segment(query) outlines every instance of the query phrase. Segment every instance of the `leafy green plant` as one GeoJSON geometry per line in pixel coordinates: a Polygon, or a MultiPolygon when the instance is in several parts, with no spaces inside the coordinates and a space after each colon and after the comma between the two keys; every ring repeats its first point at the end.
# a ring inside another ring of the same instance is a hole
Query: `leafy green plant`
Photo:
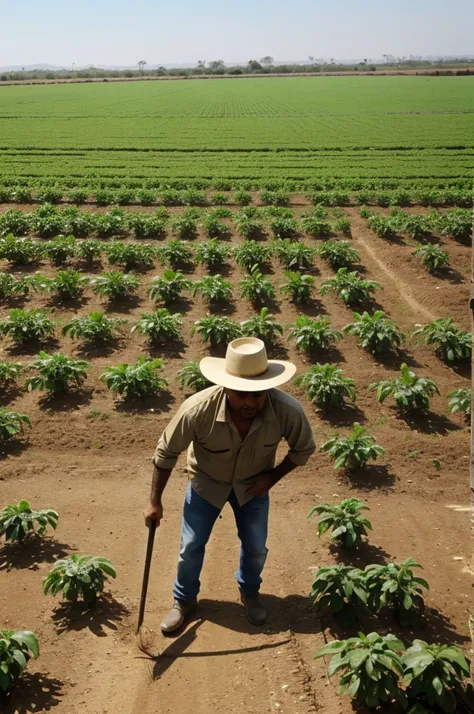
{"type": "Polygon", "coordinates": [[[183,291],[190,290],[192,286],[192,282],[188,279],[180,272],[176,272],[170,269],[164,271],[163,276],[155,278],[152,282],[148,293],[151,299],[156,302],[161,300],[166,304],[172,303],[180,298],[183,291]]]}
{"type": "Polygon", "coordinates": [[[283,326],[277,322],[275,317],[269,314],[269,307],[262,307],[259,313],[253,315],[240,323],[242,330],[242,335],[260,338],[265,342],[269,344],[275,341],[278,335],[283,335],[283,326]]]}
{"type": "Polygon", "coordinates": [[[180,266],[191,265],[193,264],[193,249],[183,241],[179,240],[170,240],[158,249],[158,254],[161,264],[176,268],[180,266]]]}
{"type": "Polygon", "coordinates": [[[77,242],[77,256],[89,266],[93,265],[94,262],[99,260],[102,254],[104,246],[100,241],[89,239],[87,240],[82,240],[77,242]]]}
{"type": "Polygon", "coordinates": [[[31,428],[31,422],[29,418],[26,414],[12,411],[5,407],[0,407],[0,442],[5,442],[23,433],[24,426],[26,425],[31,428]]]}
{"type": "Polygon", "coordinates": [[[253,301],[261,301],[274,298],[275,294],[275,289],[270,279],[262,274],[257,264],[255,264],[251,269],[249,274],[239,281],[239,286],[241,297],[253,301]]]}
{"type": "Polygon", "coordinates": [[[325,217],[325,213],[323,210],[322,214],[314,212],[306,212],[301,215],[301,225],[305,234],[310,235],[316,238],[322,238],[330,236],[332,232],[332,227],[325,217]]]}
{"type": "Polygon", "coordinates": [[[89,278],[83,276],[80,272],[71,270],[65,270],[63,271],[58,271],[53,278],[46,279],[46,287],[50,290],[56,292],[59,297],[64,300],[80,298],[89,282],[89,278]]]}
{"type": "Polygon", "coordinates": [[[207,200],[204,194],[197,190],[193,187],[190,187],[182,192],[182,200],[185,205],[192,206],[197,206],[206,205],[207,200]]]}
{"type": "Polygon", "coordinates": [[[237,264],[244,268],[249,272],[255,264],[260,268],[267,264],[271,256],[271,248],[265,245],[247,240],[240,245],[235,247],[233,251],[237,264]]]}
{"type": "Polygon", "coordinates": [[[30,368],[38,371],[39,376],[29,378],[26,382],[27,390],[45,390],[54,394],[65,392],[72,385],[76,387],[81,387],[86,378],[89,365],[87,361],[69,357],[61,353],[49,354],[44,351],[39,351],[39,358],[30,364],[30,368]]]}
{"type": "Polygon", "coordinates": [[[5,693],[9,692],[22,673],[26,668],[29,660],[33,657],[36,660],[39,656],[39,647],[37,637],[33,632],[25,630],[24,631],[0,630],[0,689],[5,693]]]}
{"type": "Polygon", "coordinates": [[[104,344],[112,341],[117,338],[118,328],[127,321],[122,318],[112,318],[99,311],[94,311],[89,315],[74,318],[62,327],[62,334],[75,338],[81,339],[90,344],[104,344]]]}
{"type": "Polygon", "coordinates": [[[422,640],[415,639],[411,645],[402,656],[402,662],[404,678],[408,685],[406,691],[409,704],[408,714],[430,714],[434,712],[444,712],[448,714],[460,714],[473,710],[473,701],[472,684],[466,684],[464,680],[469,678],[470,672],[469,664],[459,648],[441,644],[429,644],[422,640]]]}
{"type": "Polygon", "coordinates": [[[462,330],[456,326],[451,318],[440,318],[424,325],[416,325],[414,330],[411,334],[416,343],[434,345],[437,351],[443,359],[449,362],[457,362],[470,358],[472,349],[472,336],[469,332],[462,330]]]}
{"type": "Polygon", "coordinates": [[[280,285],[281,292],[295,303],[300,304],[307,302],[311,299],[311,296],[314,285],[314,278],[308,274],[302,274],[298,272],[289,271],[285,271],[286,281],[280,285]]]}
{"type": "Polygon", "coordinates": [[[316,349],[326,349],[335,343],[339,342],[342,338],[342,334],[338,331],[331,328],[329,318],[325,316],[319,319],[315,319],[305,315],[301,315],[296,318],[296,322],[290,325],[290,330],[287,339],[294,342],[295,346],[298,351],[304,351],[308,353],[316,349]]]}
{"type": "Polygon", "coordinates": [[[0,257],[16,265],[26,265],[39,262],[44,254],[44,246],[29,238],[18,238],[8,233],[5,237],[0,239],[0,257]]]}
{"type": "Polygon", "coordinates": [[[0,536],[3,535],[6,540],[21,542],[28,536],[37,533],[42,536],[49,524],[55,531],[59,515],[55,510],[51,509],[33,510],[27,500],[21,500],[17,505],[13,504],[7,506],[0,510],[0,536]]]}
{"type": "Polygon", "coordinates": [[[196,248],[196,262],[199,264],[205,264],[209,269],[213,269],[226,263],[230,253],[230,249],[227,245],[220,243],[217,238],[212,238],[211,240],[198,244],[196,248]]]}
{"type": "Polygon", "coordinates": [[[116,572],[109,559],[95,556],[74,554],[67,558],[56,561],[55,565],[43,581],[43,590],[46,595],[51,593],[54,597],[60,592],[64,600],[75,602],[82,599],[86,605],[90,606],[94,604],[98,596],[103,590],[108,576],[115,578],[116,572]]]}
{"type": "Polygon", "coordinates": [[[289,195],[282,191],[266,190],[261,192],[259,197],[262,204],[265,205],[283,206],[287,206],[289,202],[289,195]]]}
{"type": "Polygon", "coordinates": [[[221,193],[217,193],[212,196],[211,201],[213,205],[222,205],[226,203],[227,203],[227,198],[225,194],[221,193]]]}
{"type": "Polygon", "coordinates": [[[363,427],[357,422],[354,422],[352,431],[348,436],[344,437],[337,434],[320,446],[320,451],[328,453],[334,460],[334,469],[336,470],[342,467],[349,471],[364,467],[369,460],[376,460],[378,456],[386,453],[384,448],[376,443],[375,438],[371,435],[367,433],[367,429],[363,427]]]}
{"type": "Polygon", "coordinates": [[[311,369],[295,378],[295,385],[305,388],[308,399],[317,404],[324,409],[340,407],[343,405],[345,396],[355,402],[356,397],[356,393],[353,380],[343,376],[343,371],[335,365],[318,363],[309,368],[311,369]]]}
{"type": "Polygon", "coordinates": [[[176,217],[171,224],[171,228],[174,234],[181,240],[192,240],[197,237],[198,233],[197,221],[193,214],[183,213],[176,217]]]}
{"type": "Polygon", "coordinates": [[[338,269],[335,277],[323,281],[320,291],[321,295],[324,295],[330,291],[334,292],[347,304],[361,303],[369,300],[374,291],[382,288],[376,281],[359,278],[357,271],[349,272],[347,268],[343,267],[338,269]]]}
{"type": "Polygon", "coordinates": [[[298,224],[296,220],[293,216],[283,216],[277,217],[271,222],[271,229],[275,238],[278,239],[293,239],[297,237],[298,233],[298,224]]]}
{"type": "Polygon", "coordinates": [[[375,631],[366,636],[362,633],[355,637],[340,641],[336,640],[326,645],[315,653],[315,658],[327,655],[331,656],[331,661],[328,668],[328,675],[332,676],[337,673],[341,675],[339,681],[340,685],[339,694],[348,693],[350,697],[361,701],[370,709],[374,709],[386,703],[390,703],[394,700],[406,710],[406,695],[399,685],[399,678],[402,674],[402,667],[400,654],[404,649],[404,644],[392,634],[381,636],[375,631]]]}
{"type": "Polygon", "coordinates": [[[330,539],[348,549],[361,542],[363,536],[367,536],[367,529],[372,530],[372,526],[369,520],[362,515],[362,511],[370,509],[361,501],[355,498],[343,499],[339,504],[323,504],[313,507],[308,514],[307,518],[309,518],[314,514],[319,515],[318,530],[318,538],[332,528],[330,539]]]}
{"type": "Polygon", "coordinates": [[[435,213],[431,218],[433,225],[444,235],[450,236],[456,240],[466,242],[470,241],[472,233],[472,211],[460,208],[440,213],[435,213]]]}
{"type": "Polygon", "coordinates": [[[332,230],[337,233],[341,233],[348,236],[351,236],[351,223],[350,218],[345,216],[341,216],[334,221],[332,225],[332,230]]]}
{"type": "Polygon", "coordinates": [[[226,301],[232,299],[232,284],[220,275],[216,274],[211,276],[206,276],[194,282],[191,287],[192,294],[200,293],[205,303],[209,304],[221,301],[226,301]]]}
{"type": "Polygon", "coordinates": [[[429,398],[436,394],[440,393],[437,385],[432,379],[418,377],[404,362],[400,369],[400,377],[392,380],[382,380],[371,384],[369,388],[377,391],[377,401],[383,403],[387,397],[392,397],[399,408],[408,412],[426,412],[429,408],[429,398]]]}
{"type": "Polygon", "coordinates": [[[125,273],[118,271],[109,271],[91,280],[92,289],[98,295],[106,298],[111,301],[128,298],[132,296],[139,289],[139,282],[137,276],[132,273],[125,273]]]}
{"type": "Polygon", "coordinates": [[[372,613],[368,605],[368,594],[364,574],[361,570],[352,566],[337,565],[337,566],[319,568],[315,574],[312,586],[311,595],[313,599],[317,616],[330,612],[339,618],[344,626],[349,626],[359,618],[365,616],[370,616],[372,613]]]}
{"type": "Polygon", "coordinates": [[[296,242],[286,239],[273,240],[272,249],[277,256],[281,264],[288,270],[301,270],[311,266],[314,260],[315,249],[300,242],[296,242]]]}
{"type": "Polygon", "coordinates": [[[17,297],[24,295],[23,286],[23,281],[16,278],[9,273],[0,272],[0,299],[5,299],[17,297]]]}
{"type": "Polygon", "coordinates": [[[209,342],[213,346],[220,344],[226,344],[242,335],[242,329],[240,325],[229,318],[225,316],[208,315],[196,321],[191,329],[191,335],[197,334],[203,342],[209,342]]]}
{"type": "Polygon", "coordinates": [[[166,342],[170,342],[181,339],[182,314],[178,313],[170,314],[167,308],[160,308],[151,313],[142,313],[140,318],[132,328],[131,333],[136,331],[143,335],[147,336],[152,342],[161,344],[166,342]]]}
{"type": "Polygon", "coordinates": [[[449,265],[449,256],[447,252],[442,250],[439,244],[419,244],[413,252],[413,254],[423,265],[430,273],[434,273],[449,265]]]}
{"type": "Polygon", "coordinates": [[[346,241],[329,240],[322,243],[318,249],[318,253],[323,259],[327,261],[332,269],[337,270],[342,267],[350,267],[353,263],[357,263],[360,259],[360,254],[346,241]]]}
{"type": "MultiPolygon", "coordinates": [[[[462,412],[466,415],[470,415],[471,411],[472,393],[471,389],[458,389],[450,391],[447,395],[450,401],[448,406],[450,413],[462,412]]],[[[0,376],[1,374],[1,364],[0,366],[0,376]]],[[[0,381],[1,383],[1,376],[0,381]]]]}
{"type": "Polygon", "coordinates": [[[371,315],[365,311],[363,313],[353,312],[354,323],[346,325],[343,329],[344,334],[349,335],[355,335],[358,339],[359,345],[373,354],[379,355],[384,353],[393,348],[399,347],[403,339],[403,336],[398,327],[393,322],[386,318],[383,311],[377,310],[371,315]]]}
{"type": "Polygon", "coordinates": [[[365,569],[366,584],[369,591],[371,607],[376,611],[385,606],[389,606],[394,609],[401,625],[406,626],[412,621],[413,617],[421,612],[424,606],[423,595],[423,589],[430,589],[427,581],[413,574],[413,569],[422,567],[412,559],[408,559],[401,563],[391,563],[383,565],[374,564],[368,565],[365,569]]]}
{"type": "Polygon", "coordinates": [[[89,191],[80,187],[73,188],[69,192],[69,200],[76,204],[84,204],[88,200],[89,196],[89,191]]]}
{"type": "Polygon", "coordinates": [[[115,393],[126,398],[138,398],[152,396],[158,393],[168,386],[168,380],[157,373],[159,369],[164,368],[164,362],[160,359],[155,359],[151,360],[142,355],[131,365],[123,363],[115,366],[110,367],[101,375],[100,379],[106,384],[107,388],[111,390],[115,393]]]}
{"type": "Polygon", "coordinates": [[[102,214],[97,214],[96,219],[96,227],[98,235],[103,238],[110,237],[118,237],[124,234],[127,228],[127,223],[125,214],[122,208],[114,207],[108,213],[102,214]]]}
{"type": "Polygon", "coordinates": [[[76,237],[85,238],[96,230],[96,214],[88,213],[81,211],[76,206],[70,206],[61,213],[63,224],[61,232],[68,235],[72,235],[76,237]]]}
{"type": "Polygon", "coordinates": [[[206,215],[203,221],[203,226],[205,233],[208,238],[215,239],[225,239],[229,237],[231,232],[229,226],[224,223],[218,219],[214,212],[206,215]]]}
{"type": "Polygon", "coordinates": [[[105,248],[110,265],[121,265],[127,271],[134,267],[149,268],[153,266],[156,253],[155,247],[149,244],[145,244],[123,243],[119,241],[115,241],[105,248]]]}
{"type": "Polygon", "coordinates": [[[19,363],[7,362],[0,362],[0,388],[3,388],[14,382],[19,379],[23,370],[23,364],[19,363]]]}
{"type": "Polygon", "coordinates": [[[77,247],[76,239],[71,235],[68,236],[60,235],[52,240],[44,244],[44,253],[50,258],[54,265],[61,265],[67,262],[69,258],[74,257],[76,253],[77,247]]]}
{"type": "Polygon", "coordinates": [[[186,364],[177,374],[178,380],[182,387],[189,387],[193,389],[195,393],[212,386],[212,383],[200,372],[199,363],[192,361],[186,364]]]}
{"type": "Polygon", "coordinates": [[[167,214],[162,213],[157,211],[155,214],[150,215],[139,212],[130,214],[127,218],[128,227],[134,234],[137,239],[148,238],[163,238],[166,233],[166,226],[168,218],[167,214]]]}
{"type": "Polygon", "coordinates": [[[54,326],[46,311],[41,309],[26,310],[18,308],[9,311],[7,319],[0,321],[0,334],[7,336],[16,344],[23,344],[29,342],[43,342],[54,335],[54,326]]]}
{"type": "Polygon", "coordinates": [[[403,225],[403,230],[411,237],[416,240],[421,240],[427,238],[431,233],[431,229],[430,222],[427,216],[421,215],[408,215],[404,217],[403,225]]]}
{"type": "Polygon", "coordinates": [[[247,213],[240,212],[236,214],[235,223],[235,227],[238,234],[249,240],[257,240],[265,238],[265,230],[262,224],[256,218],[250,217],[247,213]]]}
{"type": "Polygon", "coordinates": [[[43,203],[58,203],[63,198],[63,193],[61,189],[57,186],[42,186],[38,192],[37,197],[38,200],[43,203]]]}
{"type": "Polygon", "coordinates": [[[9,234],[16,236],[23,236],[29,233],[31,222],[30,214],[27,214],[22,211],[15,209],[11,209],[0,215],[0,236],[5,236],[9,234]]]}
{"type": "Polygon", "coordinates": [[[241,190],[241,191],[236,192],[235,196],[234,197],[235,203],[239,204],[242,206],[247,206],[251,204],[252,202],[252,196],[249,192],[241,190]]]}

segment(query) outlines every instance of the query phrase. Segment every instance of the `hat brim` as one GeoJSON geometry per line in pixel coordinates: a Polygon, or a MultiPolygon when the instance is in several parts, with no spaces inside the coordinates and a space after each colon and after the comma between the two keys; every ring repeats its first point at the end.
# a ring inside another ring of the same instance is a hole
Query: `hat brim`
{"type": "Polygon", "coordinates": [[[290,362],[275,360],[268,360],[268,368],[263,374],[253,377],[246,378],[232,375],[225,370],[225,358],[205,357],[200,361],[199,367],[202,374],[210,381],[217,385],[238,391],[263,391],[283,384],[289,381],[294,375],[296,371],[296,366],[290,362]]]}

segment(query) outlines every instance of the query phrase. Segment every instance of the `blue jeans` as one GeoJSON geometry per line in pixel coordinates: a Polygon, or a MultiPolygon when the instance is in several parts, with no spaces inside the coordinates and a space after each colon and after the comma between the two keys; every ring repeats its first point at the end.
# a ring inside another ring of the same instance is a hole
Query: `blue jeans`
{"type": "MultiPolygon", "coordinates": [[[[212,505],[196,493],[189,483],[184,502],[180,549],[177,574],[174,584],[173,594],[175,599],[186,601],[194,600],[198,595],[200,587],[200,575],[203,563],[205,548],[210,536],[215,522],[220,513],[220,509],[212,505]]],[[[241,542],[240,563],[235,575],[240,591],[245,595],[255,595],[259,590],[262,580],[261,575],[267,556],[266,542],[268,526],[269,496],[255,497],[240,507],[233,490],[228,500],[234,512],[238,535],[241,542]]]]}

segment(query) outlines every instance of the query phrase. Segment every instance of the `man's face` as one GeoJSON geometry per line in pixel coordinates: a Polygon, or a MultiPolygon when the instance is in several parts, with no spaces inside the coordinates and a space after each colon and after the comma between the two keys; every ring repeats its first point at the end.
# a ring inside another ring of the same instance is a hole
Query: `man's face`
{"type": "Polygon", "coordinates": [[[253,419],[264,407],[267,396],[267,390],[254,392],[246,392],[227,389],[226,390],[227,397],[231,410],[239,415],[242,419],[253,419]]]}

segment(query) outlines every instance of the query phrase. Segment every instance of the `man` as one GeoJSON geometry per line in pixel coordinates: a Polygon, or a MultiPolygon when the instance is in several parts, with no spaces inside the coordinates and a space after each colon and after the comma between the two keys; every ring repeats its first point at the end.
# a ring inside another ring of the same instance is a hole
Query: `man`
{"type": "Polygon", "coordinates": [[[310,425],[299,402],[276,387],[290,380],[297,368],[289,362],[268,360],[264,342],[255,338],[240,338],[229,343],[225,359],[206,357],[199,362],[202,374],[216,385],[202,391],[186,400],[163,432],[155,451],[153,480],[150,501],[144,515],[147,526],[154,520],[158,526],[163,516],[162,495],[179,454],[188,448],[187,467],[190,478],[184,504],[179,560],[174,589],[174,606],[160,625],[164,633],[175,632],[195,610],[205,549],[214,524],[226,502],[232,506],[241,543],[240,564],[235,575],[248,620],[255,625],[264,625],[267,615],[259,594],[261,575],[268,552],[266,546],[269,503],[268,492],[278,481],[299,465],[304,465],[316,449],[310,425]],[[276,450],[283,437],[291,448],[283,461],[275,467],[276,450]]]}

